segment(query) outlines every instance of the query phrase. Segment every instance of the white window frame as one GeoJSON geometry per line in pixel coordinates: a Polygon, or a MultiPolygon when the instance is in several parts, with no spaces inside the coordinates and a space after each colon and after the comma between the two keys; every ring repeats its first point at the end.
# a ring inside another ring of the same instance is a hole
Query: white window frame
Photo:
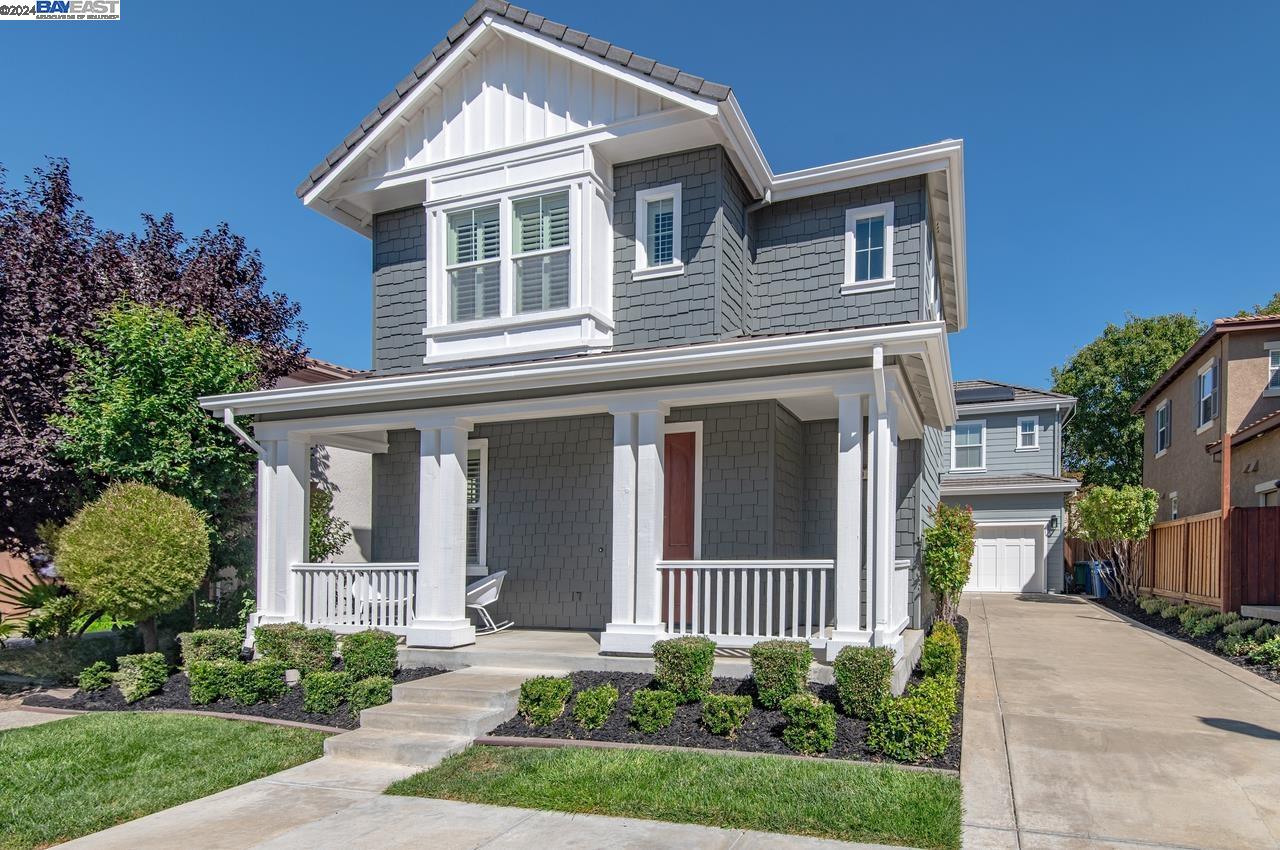
{"type": "Polygon", "coordinates": [[[583,302],[582,291],[581,186],[582,180],[568,179],[521,187],[508,191],[457,199],[433,209],[433,244],[439,248],[436,261],[428,260],[433,270],[430,277],[431,299],[434,304],[429,330],[446,328],[450,331],[485,330],[537,323],[579,311],[583,302]],[[565,192],[569,193],[569,246],[538,252],[525,252],[521,257],[568,250],[570,259],[569,303],[566,308],[521,313],[515,312],[515,265],[513,204],[521,200],[565,192]],[[500,312],[499,316],[458,322],[450,321],[447,255],[448,219],[451,214],[494,205],[499,207],[500,312]]]}
{"type": "Polygon", "coordinates": [[[1039,432],[1040,428],[1038,415],[1022,416],[1017,418],[1017,430],[1015,436],[1016,441],[1015,450],[1023,452],[1036,451],[1040,450],[1039,439],[1039,432]],[[1033,422],[1033,428],[1031,432],[1033,443],[1030,445],[1022,445],[1022,426],[1024,422],[1033,422]]]}
{"type": "Polygon", "coordinates": [[[1166,454],[1171,444],[1171,402],[1168,398],[1156,406],[1154,417],[1154,432],[1155,458],[1159,458],[1166,454]],[[1162,447],[1160,438],[1161,430],[1161,415],[1162,411],[1164,420],[1163,430],[1164,434],[1164,443],[1162,447]]]}
{"type": "Polygon", "coordinates": [[[1263,397],[1280,397],[1280,385],[1272,386],[1272,382],[1280,375],[1280,367],[1274,363],[1280,352],[1280,340],[1263,342],[1268,360],[1268,380],[1263,391],[1263,397]]]}
{"type": "Polygon", "coordinates": [[[1258,498],[1258,506],[1265,507],[1268,494],[1274,493],[1280,489],[1280,479],[1261,483],[1255,486],[1255,492],[1258,498]]]}
{"type": "MultiPolygon", "coordinates": [[[[488,440],[484,438],[468,439],[467,446],[468,454],[473,450],[478,450],[480,454],[480,471],[477,491],[478,503],[468,502],[465,508],[469,511],[472,507],[477,507],[479,515],[477,526],[478,530],[477,549],[477,563],[466,563],[467,576],[488,576],[487,557],[487,502],[488,480],[488,440]]],[[[464,552],[466,548],[465,536],[467,523],[464,523],[464,552]]]]}
{"type": "Polygon", "coordinates": [[[845,219],[845,231],[844,272],[841,290],[843,294],[852,294],[889,289],[895,286],[893,259],[894,239],[894,202],[889,202],[847,209],[845,219]],[[858,247],[856,237],[856,225],[859,220],[883,216],[884,222],[884,277],[865,281],[856,281],[855,262],[858,247]]]}
{"type": "Polygon", "coordinates": [[[986,471],[987,428],[985,420],[966,420],[958,423],[952,428],[951,441],[951,471],[955,473],[973,473],[986,471]],[[980,430],[980,439],[979,444],[981,461],[979,467],[972,467],[958,468],[956,464],[957,430],[962,425],[966,426],[977,425],[980,430]]]}
{"type": "Polygon", "coordinates": [[[1180,517],[1179,504],[1179,495],[1177,491],[1171,491],[1168,495],[1170,506],[1171,519],[1177,519],[1180,517]]]}
{"type": "Polygon", "coordinates": [[[632,274],[633,280],[645,280],[683,274],[681,234],[682,230],[682,183],[677,183],[637,191],[635,197],[635,259],[632,274]],[[671,198],[673,211],[672,262],[656,266],[651,264],[647,252],[648,222],[648,205],[652,202],[671,198]]]}
{"type": "Polygon", "coordinates": [[[1200,434],[1212,427],[1220,412],[1221,374],[1217,371],[1218,361],[1215,356],[1197,371],[1195,401],[1195,420],[1197,427],[1196,433],[1200,434]],[[1206,420],[1202,420],[1203,402],[1207,399],[1213,399],[1211,405],[1214,414],[1206,420]],[[1212,372],[1214,377],[1210,384],[1211,390],[1208,396],[1204,395],[1202,389],[1202,383],[1205,377],[1212,372]]]}

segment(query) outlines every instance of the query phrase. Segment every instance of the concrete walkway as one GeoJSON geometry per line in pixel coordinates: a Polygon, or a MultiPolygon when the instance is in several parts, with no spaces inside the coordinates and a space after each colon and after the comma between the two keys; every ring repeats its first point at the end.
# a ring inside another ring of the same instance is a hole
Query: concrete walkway
{"type": "Polygon", "coordinates": [[[326,758],[61,845],[69,850],[168,850],[184,844],[204,850],[314,850],[359,848],[457,850],[546,847],[565,848],[710,848],[714,850],[763,850],[768,847],[798,850],[889,850],[893,848],[755,832],[591,815],[575,815],[429,799],[384,796],[379,792],[390,783],[413,773],[413,769],[326,758]]]}
{"type": "Polygon", "coordinates": [[[1191,848],[1202,850],[1280,847],[1280,687],[1200,650],[1115,615],[1080,598],[975,594],[965,597],[962,610],[970,624],[965,702],[962,776],[966,805],[965,848],[1040,850],[1191,848]]]}

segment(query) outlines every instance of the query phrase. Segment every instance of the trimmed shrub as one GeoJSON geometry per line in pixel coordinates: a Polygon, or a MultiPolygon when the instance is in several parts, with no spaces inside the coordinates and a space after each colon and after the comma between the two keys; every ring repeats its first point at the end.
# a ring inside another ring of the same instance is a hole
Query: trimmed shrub
{"type": "Polygon", "coordinates": [[[97,661],[82,670],[78,678],[78,685],[81,691],[94,692],[104,690],[112,684],[113,678],[110,665],[103,661],[97,661]]]}
{"type": "Polygon", "coordinates": [[[342,637],[341,652],[344,662],[344,669],[352,675],[353,679],[360,680],[377,676],[394,677],[398,665],[397,636],[381,630],[372,629],[342,637]]]}
{"type": "Polygon", "coordinates": [[[835,743],[836,731],[836,717],[834,707],[807,691],[787,697],[782,703],[781,710],[788,721],[781,736],[788,747],[802,754],[813,755],[828,752],[835,743]]]}
{"type": "Polygon", "coordinates": [[[1229,636],[1244,636],[1253,633],[1260,627],[1264,625],[1264,621],[1256,618],[1249,618],[1247,619],[1239,619],[1224,626],[1223,633],[1229,636]]]}
{"type": "Polygon", "coordinates": [[[892,679],[895,654],[892,649],[885,647],[867,647],[849,646],[840,650],[833,665],[836,688],[841,708],[845,714],[862,719],[869,719],[875,715],[883,701],[891,696],[892,679]]]}
{"type": "Polygon", "coordinates": [[[958,676],[961,649],[959,637],[955,629],[947,624],[939,623],[924,640],[919,665],[922,674],[926,677],[939,676],[958,676]]]}
{"type": "Polygon", "coordinates": [[[236,665],[226,683],[226,695],[239,705],[250,705],[274,700],[284,695],[288,688],[284,679],[287,666],[285,662],[273,659],[260,659],[252,662],[236,665]]]}
{"type": "Polygon", "coordinates": [[[569,677],[552,677],[540,676],[525,681],[521,686],[518,704],[518,711],[531,725],[538,726],[548,725],[560,717],[564,711],[566,703],[572,691],[572,683],[569,677]]]}
{"type": "Polygon", "coordinates": [[[1232,623],[1239,619],[1239,614],[1232,612],[1230,613],[1217,613],[1194,621],[1186,630],[1187,634],[1192,637],[1204,637],[1212,634],[1223,627],[1232,623]]]}
{"type": "Polygon", "coordinates": [[[1235,635],[1230,635],[1218,641],[1215,647],[1219,653],[1232,657],[1243,657],[1252,654],[1260,645],[1251,636],[1235,635]]]}
{"type": "MultiPolygon", "coordinates": [[[[900,761],[912,762],[939,755],[946,750],[951,730],[950,716],[940,705],[941,700],[938,694],[928,689],[921,693],[921,686],[917,686],[904,695],[887,701],[881,714],[869,724],[866,742],[868,748],[900,761]]],[[[940,681],[943,677],[936,677],[930,681],[940,681]]]]}
{"type": "Polygon", "coordinates": [[[653,734],[670,725],[674,718],[678,700],[674,693],[664,690],[645,690],[636,691],[633,697],[633,705],[629,716],[630,722],[642,732],[649,734],[653,734]]]}
{"type": "Polygon", "coordinates": [[[349,707],[352,714],[357,715],[365,709],[391,702],[394,682],[391,677],[381,676],[375,676],[357,681],[352,685],[349,700],[349,707]]]}
{"type": "Polygon", "coordinates": [[[1280,665],[1280,637],[1274,637],[1263,643],[1250,653],[1248,657],[1250,662],[1255,664],[1280,665]]]}
{"type": "Polygon", "coordinates": [[[752,702],[749,696],[743,696],[719,694],[708,694],[702,698],[702,720],[705,727],[713,734],[734,738],[738,729],[744,724],[752,709],[752,702]]]}
{"type": "Polygon", "coordinates": [[[332,667],[337,641],[336,634],[326,629],[309,629],[299,623],[266,624],[255,628],[255,644],[259,654],[263,658],[285,662],[289,669],[296,669],[304,676],[310,672],[327,671],[332,667]]]}
{"type": "Polygon", "coordinates": [[[192,664],[199,661],[224,660],[239,661],[244,640],[242,633],[236,629],[205,629],[178,634],[183,665],[189,669],[192,664]]]}
{"type": "Polygon", "coordinates": [[[653,653],[655,664],[655,679],[660,687],[675,694],[680,701],[685,703],[697,701],[710,692],[716,644],[707,637],[688,636],[654,642],[653,653]]]}
{"type": "Polygon", "coordinates": [[[141,654],[121,656],[117,659],[118,669],[115,679],[126,702],[131,703],[157,692],[163,687],[168,677],[168,665],[163,653],[145,653],[141,654]]]}
{"type": "Polygon", "coordinates": [[[1194,607],[1185,605],[1173,604],[1169,604],[1160,610],[1160,616],[1164,619],[1179,619],[1182,614],[1186,609],[1194,607]]]}
{"type": "Polygon", "coordinates": [[[1256,629],[1252,635],[1252,639],[1260,644],[1265,643],[1276,637],[1280,636],[1280,623],[1268,623],[1256,629]]]}
{"type": "Polygon", "coordinates": [[[958,705],[958,683],[956,678],[952,676],[939,675],[925,678],[914,685],[912,691],[915,696],[928,702],[949,717],[955,713],[958,705]]]}
{"type": "Polygon", "coordinates": [[[805,691],[809,668],[813,658],[812,651],[807,641],[771,640],[754,644],[750,650],[751,668],[757,691],[757,702],[765,708],[776,708],[789,696],[805,691]]]}
{"type": "Polygon", "coordinates": [[[573,716],[577,723],[585,729],[589,730],[598,728],[604,724],[613,710],[619,698],[618,690],[610,683],[579,691],[574,703],[573,716]]]}
{"type": "Polygon", "coordinates": [[[1148,615],[1157,614],[1165,605],[1165,600],[1159,597],[1151,596],[1144,596],[1138,600],[1139,607],[1148,615]]]}
{"type": "Polygon", "coordinates": [[[306,711],[319,714],[330,714],[342,703],[349,699],[353,683],[351,676],[348,672],[315,671],[305,675],[301,682],[303,693],[303,706],[306,711]]]}
{"type": "Polygon", "coordinates": [[[192,704],[206,704],[229,695],[230,684],[242,662],[223,659],[192,662],[188,667],[189,697],[192,704]]]}

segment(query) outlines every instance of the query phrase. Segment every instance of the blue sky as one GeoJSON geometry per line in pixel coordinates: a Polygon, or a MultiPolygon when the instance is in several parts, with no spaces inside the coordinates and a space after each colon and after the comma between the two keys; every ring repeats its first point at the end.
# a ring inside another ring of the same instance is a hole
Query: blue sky
{"type": "MultiPolygon", "coordinates": [[[[965,139],[971,326],[951,339],[956,378],[983,377],[1043,385],[1051,367],[1127,312],[1193,311],[1206,320],[1266,300],[1280,285],[1274,205],[1280,189],[1274,154],[1280,134],[1280,76],[1274,60],[1280,5],[1135,3],[698,3],[651,0],[642,4],[546,0],[533,6],[541,14],[734,88],[775,172],[959,137],[965,139]]],[[[466,2],[381,4],[228,2],[221,5],[125,0],[119,24],[0,23],[0,78],[7,81],[0,115],[0,158],[15,183],[47,154],[67,156],[87,210],[105,227],[135,230],[140,211],[173,211],[181,228],[193,233],[225,219],[263,253],[270,284],[302,302],[313,354],[354,367],[369,366],[370,258],[367,240],[302,207],[293,194],[299,179],[461,18],[466,2]]]]}

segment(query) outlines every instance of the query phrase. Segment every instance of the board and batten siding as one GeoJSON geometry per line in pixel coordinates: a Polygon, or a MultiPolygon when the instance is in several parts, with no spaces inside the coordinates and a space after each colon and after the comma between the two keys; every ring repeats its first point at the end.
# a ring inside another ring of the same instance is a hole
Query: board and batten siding
{"type": "MultiPolygon", "coordinates": [[[[1054,475],[1058,472],[1055,461],[1059,448],[1059,435],[1058,414],[1051,408],[1012,413],[961,414],[960,422],[986,420],[986,444],[984,474],[989,476],[1028,473],[1054,475]],[[1038,416],[1039,448],[1035,450],[1017,450],[1017,437],[1018,419],[1027,416],[1038,416]]],[[[945,434],[943,444],[943,472],[951,471],[952,454],[951,449],[953,432],[949,428],[945,434]]]]}

